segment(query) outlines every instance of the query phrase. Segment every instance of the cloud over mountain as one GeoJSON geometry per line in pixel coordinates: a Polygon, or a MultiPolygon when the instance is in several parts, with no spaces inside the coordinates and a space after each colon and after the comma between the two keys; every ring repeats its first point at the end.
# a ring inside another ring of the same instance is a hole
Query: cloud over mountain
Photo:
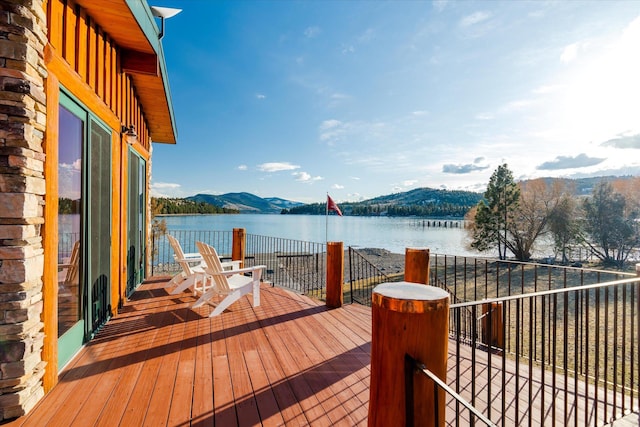
{"type": "Polygon", "coordinates": [[[603,158],[589,157],[584,152],[574,157],[570,156],[558,156],[553,160],[545,162],[536,167],[539,170],[550,170],[569,169],[582,168],[596,165],[601,163],[607,159],[603,158]]]}
{"type": "Polygon", "coordinates": [[[625,136],[622,135],[612,139],[606,141],[601,144],[603,146],[607,146],[624,149],[640,149],[640,133],[635,135],[631,135],[625,136]]]}
{"type": "Polygon", "coordinates": [[[479,166],[475,164],[467,164],[461,165],[449,164],[445,164],[442,168],[442,172],[452,174],[467,174],[476,171],[486,170],[489,166],[479,166]]]}

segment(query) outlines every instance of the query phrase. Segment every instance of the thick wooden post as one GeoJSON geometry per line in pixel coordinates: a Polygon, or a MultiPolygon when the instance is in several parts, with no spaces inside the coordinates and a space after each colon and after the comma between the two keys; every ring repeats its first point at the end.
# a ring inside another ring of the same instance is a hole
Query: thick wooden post
{"type": "Polygon", "coordinates": [[[343,242],[327,242],[327,254],[326,277],[326,305],[330,308],[337,308],[343,306],[343,292],[344,262],[344,257],[343,242]]]}
{"type": "Polygon", "coordinates": [[[244,228],[233,228],[232,255],[232,260],[237,261],[241,261],[240,267],[242,268],[244,267],[245,251],[245,243],[246,237],[244,228]]]}
{"type": "Polygon", "coordinates": [[[494,302],[482,304],[482,319],[481,323],[482,327],[482,342],[488,346],[501,349],[504,349],[503,307],[501,302],[494,302]]]}
{"type": "Polygon", "coordinates": [[[448,345],[449,295],[445,290],[431,286],[406,282],[384,283],[374,288],[372,298],[372,338],[370,396],[368,418],[368,426],[405,426],[407,421],[406,411],[412,409],[413,418],[415,425],[444,426],[445,402],[444,390],[438,389],[438,423],[434,425],[436,412],[433,381],[421,374],[415,374],[413,378],[414,391],[411,396],[405,396],[405,353],[417,360],[442,380],[446,380],[448,345]],[[413,408],[406,408],[407,397],[413,400],[413,408]]]}
{"type": "Polygon", "coordinates": [[[414,283],[429,284],[429,257],[430,259],[429,249],[425,248],[406,248],[405,255],[405,281],[414,283]]]}

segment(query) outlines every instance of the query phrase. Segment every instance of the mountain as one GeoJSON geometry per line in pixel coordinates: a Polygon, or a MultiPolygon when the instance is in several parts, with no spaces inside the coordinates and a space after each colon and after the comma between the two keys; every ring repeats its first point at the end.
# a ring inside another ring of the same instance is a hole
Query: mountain
{"type": "Polygon", "coordinates": [[[426,187],[412,190],[405,192],[382,196],[377,197],[360,202],[369,205],[380,205],[391,204],[405,206],[417,205],[418,206],[423,206],[431,204],[440,204],[449,203],[457,205],[475,205],[482,198],[482,194],[474,192],[455,190],[448,190],[434,189],[426,187]]]}
{"type": "Polygon", "coordinates": [[[272,198],[265,198],[269,203],[282,209],[289,209],[294,207],[303,205],[303,203],[288,200],[280,198],[274,197],[270,197],[272,198]]]}
{"type": "Polygon", "coordinates": [[[264,198],[245,192],[239,193],[228,193],[220,195],[198,194],[194,196],[187,197],[187,200],[192,200],[198,202],[205,202],[220,207],[239,210],[242,213],[270,214],[281,213],[282,210],[302,205],[302,203],[287,200],[279,198],[264,198]]]}
{"type": "MultiPolygon", "coordinates": [[[[345,202],[339,203],[340,208],[345,215],[368,216],[386,215],[391,216],[402,216],[463,217],[468,210],[479,202],[484,197],[482,193],[466,191],[436,189],[425,187],[404,192],[385,195],[358,202],[345,202]]],[[[263,198],[247,192],[220,194],[219,195],[199,194],[185,198],[190,201],[207,203],[220,208],[237,210],[242,213],[275,214],[283,213],[298,214],[326,214],[326,203],[305,204],[276,197],[263,198]]],[[[576,195],[588,195],[596,183],[603,180],[624,179],[628,177],[598,177],[594,178],[562,179],[575,184],[576,195]]],[[[550,182],[559,178],[544,178],[550,182]]]]}
{"type": "MultiPolygon", "coordinates": [[[[340,208],[345,215],[360,216],[420,216],[443,217],[463,217],[469,209],[477,204],[482,199],[482,194],[477,192],[443,190],[428,188],[420,188],[409,191],[382,196],[358,202],[349,202],[339,203],[340,208]]],[[[324,214],[326,210],[324,203],[317,203],[290,208],[286,213],[295,214],[324,214]]]]}

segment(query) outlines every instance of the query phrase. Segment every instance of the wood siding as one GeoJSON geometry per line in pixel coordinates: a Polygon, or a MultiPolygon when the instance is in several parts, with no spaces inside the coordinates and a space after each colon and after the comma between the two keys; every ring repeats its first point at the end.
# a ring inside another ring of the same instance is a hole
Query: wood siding
{"type": "MultiPolygon", "coordinates": [[[[122,50],[106,32],[79,6],[71,0],[48,0],[47,5],[47,14],[49,25],[49,41],[52,48],[68,65],[77,74],[75,82],[59,82],[73,92],[74,86],[81,82],[89,86],[95,94],[126,127],[132,124],[136,127],[139,142],[148,151],[150,142],[147,119],[142,110],[131,76],[123,72],[121,64],[122,50]]],[[[118,134],[120,129],[113,128],[118,134]]]]}
{"type": "MultiPolygon", "coordinates": [[[[49,43],[45,49],[45,59],[49,76],[47,84],[47,129],[45,138],[47,155],[45,216],[46,222],[43,233],[46,256],[43,299],[46,307],[43,314],[46,336],[42,355],[47,364],[44,380],[45,390],[49,392],[58,381],[57,362],[58,353],[57,344],[57,227],[53,226],[57,221],[57,204],[58,184],[57,167],[59,90],[63,87],[82,103],[84,107],[111,129],[111,178],[112,182],[111,243],[111,305],[114,316],[124,300],[126,289],[126,246],[128,169],[127,164],[129,145],[121,133],[121,125],[135,125],[137,140],[131,147],[148,162],[150,155],[150,131],[140,98],[136,91],[135,76],[124,71],[122,65],[123,52],[131,53],[118,44],[85,9],[72,0],[46,0],[44,6],[47,17],[49,43]]],[[[149,179],[145,194],[149,194],[149,179]]]]}

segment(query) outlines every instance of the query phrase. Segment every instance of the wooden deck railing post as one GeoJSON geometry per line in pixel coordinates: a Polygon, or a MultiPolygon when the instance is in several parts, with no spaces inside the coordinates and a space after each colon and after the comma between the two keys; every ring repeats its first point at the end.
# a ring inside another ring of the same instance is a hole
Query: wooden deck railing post
{"type": "Polygon", "coordinates": [[[344,257],[343,242],[327,242],[326,286],[326,305],[330,308],[337,308],[343,306],[343,288],[344,266],[344,257]]]}
{"type": "Polygon", "coordinates": [[[245,253],[246,237],[245,228],[233,228],[232,255],[232,261],[241,261],[241,268],[245,267],[244,266],[245,253]]]}
{"type": "Polygon", "coordinates": [[[501,349],[504,349],[504,338],[503,315],[503,309],[502,302],[494,302],[482,304],[482,314],[481,318],[482,332],[482,342],[488,346],[501,349]]]}
{"type": "Polygon", "coordinates": [[[406,248],[405,255],[405,281],[414,283],[429,284],[429,249],[425,248],[406,248]]]}
{"type": "Polygon", "coordinates": [[[424,364],[426,368],[443,380],[446,380],[448,349],[449,295],[445,290],[431,286],[406,282],[384,283],[374,288],[372,298],[372,330],[370,396],[368,418],[368,426],[405,426],[407,421],[406,402],[413,400],[413,419],[416,425],[444,426],[445,400],[444,390],[438,389],[438,413],[441,417],[435,425],[436,408],[433,381],[422,375],[414,375],[413,380],[413,395],[407,397],[405,391],[405,354],[424,364]]]}

